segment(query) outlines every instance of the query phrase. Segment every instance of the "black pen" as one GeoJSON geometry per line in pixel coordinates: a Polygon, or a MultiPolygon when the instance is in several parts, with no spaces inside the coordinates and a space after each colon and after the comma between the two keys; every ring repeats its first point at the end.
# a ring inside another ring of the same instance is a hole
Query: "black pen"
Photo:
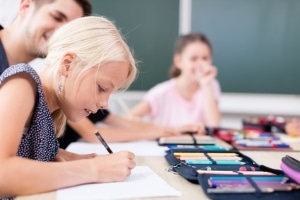
{"type": "Polygon", "coordinates": [[[103,138],[98,131],[96,132],[95,133],[95,134],[99,140],[104,146],[111,155],[113,152],[103,138]]]}

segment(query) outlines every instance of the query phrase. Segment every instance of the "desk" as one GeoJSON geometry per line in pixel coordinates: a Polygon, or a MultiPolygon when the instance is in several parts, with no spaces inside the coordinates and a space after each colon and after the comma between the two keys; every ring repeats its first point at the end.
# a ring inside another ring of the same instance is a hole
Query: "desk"
{"type": "MultiPolygon", "coordinates": [[[[195,199],[196,196],[198,200],[199,199],[204,199],[202,200],[208,199],[202,191],[200,187],[200,186],[191,183],[186,180],[180,176],[167,171],[168,165],[164,158],[160,156],[137,156],[136,161],[138,165],[146,165],[150,167],[153,171],[161,177],[170,185],[182,193],[182,197],[177,197],[143,198],[138,198],[142,200],[158,199],[161,200],[187,200],[187,199],[191,200],[195,199]]],[[[26,196],[18,197],[15,199],[20,200],[55,200],[55,192],[48,192],[50,193],[46,193],[26,196]]],[[[134,200],[138,200],[138,199],[134,199],[134,200]]]]}
{"type": "MultiPolygon", "coordinates": [[[[140,198],[140,200],[149,200],[153,199],[164,200],[190,200],[197,199],[208,200],[201,188],[197,185],[189,182],[180,176],[166,171],[169,165],[162,156],[137,156],[136,161],[138,165],[147,165],[156,173],[161,177],[170,185],[182,193],[182,197],[175,197],[153,198],[140,198]]],[[[250,151],[243,151],[243,153],[249,156],[259,164],[262,164],[274,168],[280,169],[281,158],[288,154],[289,155],[299,160],[300,160],[300,152],[272,152],[250,151]]],[[[55,200],[55,192],[46,193],[26,196],[18,197],[17,196],[17,200],[55,200]]],[[[138,200],[137,198],[133,200],[138,200]]]]}

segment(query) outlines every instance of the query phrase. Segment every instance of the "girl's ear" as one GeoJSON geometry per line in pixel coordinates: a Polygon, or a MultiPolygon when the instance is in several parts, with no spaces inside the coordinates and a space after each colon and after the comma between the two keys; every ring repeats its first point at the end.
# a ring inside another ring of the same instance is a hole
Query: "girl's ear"
{"type": "Polygon", "coordinates": [[[181,58],[179,54],[175,54],[173,57],[173,62],[175,66],[179,69],[181,68],[181,58]]]}
{"type": "Polygon", "coordinates": [[[76,55],[74,53],[70,52],[69,52],[65,54],[62,59],[60,65],[60,69],[61,75],[67,77],[69,73],[72,68],[72,65],[76,62],[74,62],[76,58],[76,55]]]}

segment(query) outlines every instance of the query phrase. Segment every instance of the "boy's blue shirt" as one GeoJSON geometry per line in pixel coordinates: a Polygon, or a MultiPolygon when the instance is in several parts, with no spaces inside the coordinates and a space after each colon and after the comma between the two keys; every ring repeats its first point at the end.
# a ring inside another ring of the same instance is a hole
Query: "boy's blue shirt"
{"type": "MultiPolygon", "coordinates": [[[[9,67],[9,66],[6,53],[1,41],[1,37],[0,40],[0,75],[2,74],[5,69],[9,67]]],[[[3,28],[0,24],[0,32],[3,28]]]]}

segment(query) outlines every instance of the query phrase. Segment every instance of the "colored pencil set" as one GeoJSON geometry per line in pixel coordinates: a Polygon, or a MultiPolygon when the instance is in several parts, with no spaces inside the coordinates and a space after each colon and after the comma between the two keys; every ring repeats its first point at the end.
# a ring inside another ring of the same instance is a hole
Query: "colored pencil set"
{"type": "Polygon", "coordinates": [[[167,145],[169,149],[183,149],[181,148],[188,149],[194,149],[207,150],[211,151],[210,150],[214,151],[215,149],[215,151],[228,150],[227,148],[221,146],[215,145],[184,145],[170,144],[172,145],[167,145]]]}
{"type": "Polygon", "coordinates": [[[279,191],[290,191],[294,189],[299,189],[300,185],[290,182],[288,178],[283,175],[269,176],[251,176],[247,177],[243,176],[223,176],[212,176],[208,179],[208,183],[209,187],[207,190],[208,193],[253,193],[257,192],[257,187],[261,192],[268,193],[279,191]],[[248,180],[251,179],[251,181],[248,180]]]}
{"type": "Polygon", "coordinates": [[[245,165],[246,163],[247,162],[242,162],[243,158],[241,157],[236,153],[228,153],[226,152],[222,153],[218,152],[212,153],[214,152],[208,153],[186,152],[175,152],[174,155],[177,159],[186,163],[186,164],[193,165],[210,165],[214,164],[221,165],[245,165]]]}

